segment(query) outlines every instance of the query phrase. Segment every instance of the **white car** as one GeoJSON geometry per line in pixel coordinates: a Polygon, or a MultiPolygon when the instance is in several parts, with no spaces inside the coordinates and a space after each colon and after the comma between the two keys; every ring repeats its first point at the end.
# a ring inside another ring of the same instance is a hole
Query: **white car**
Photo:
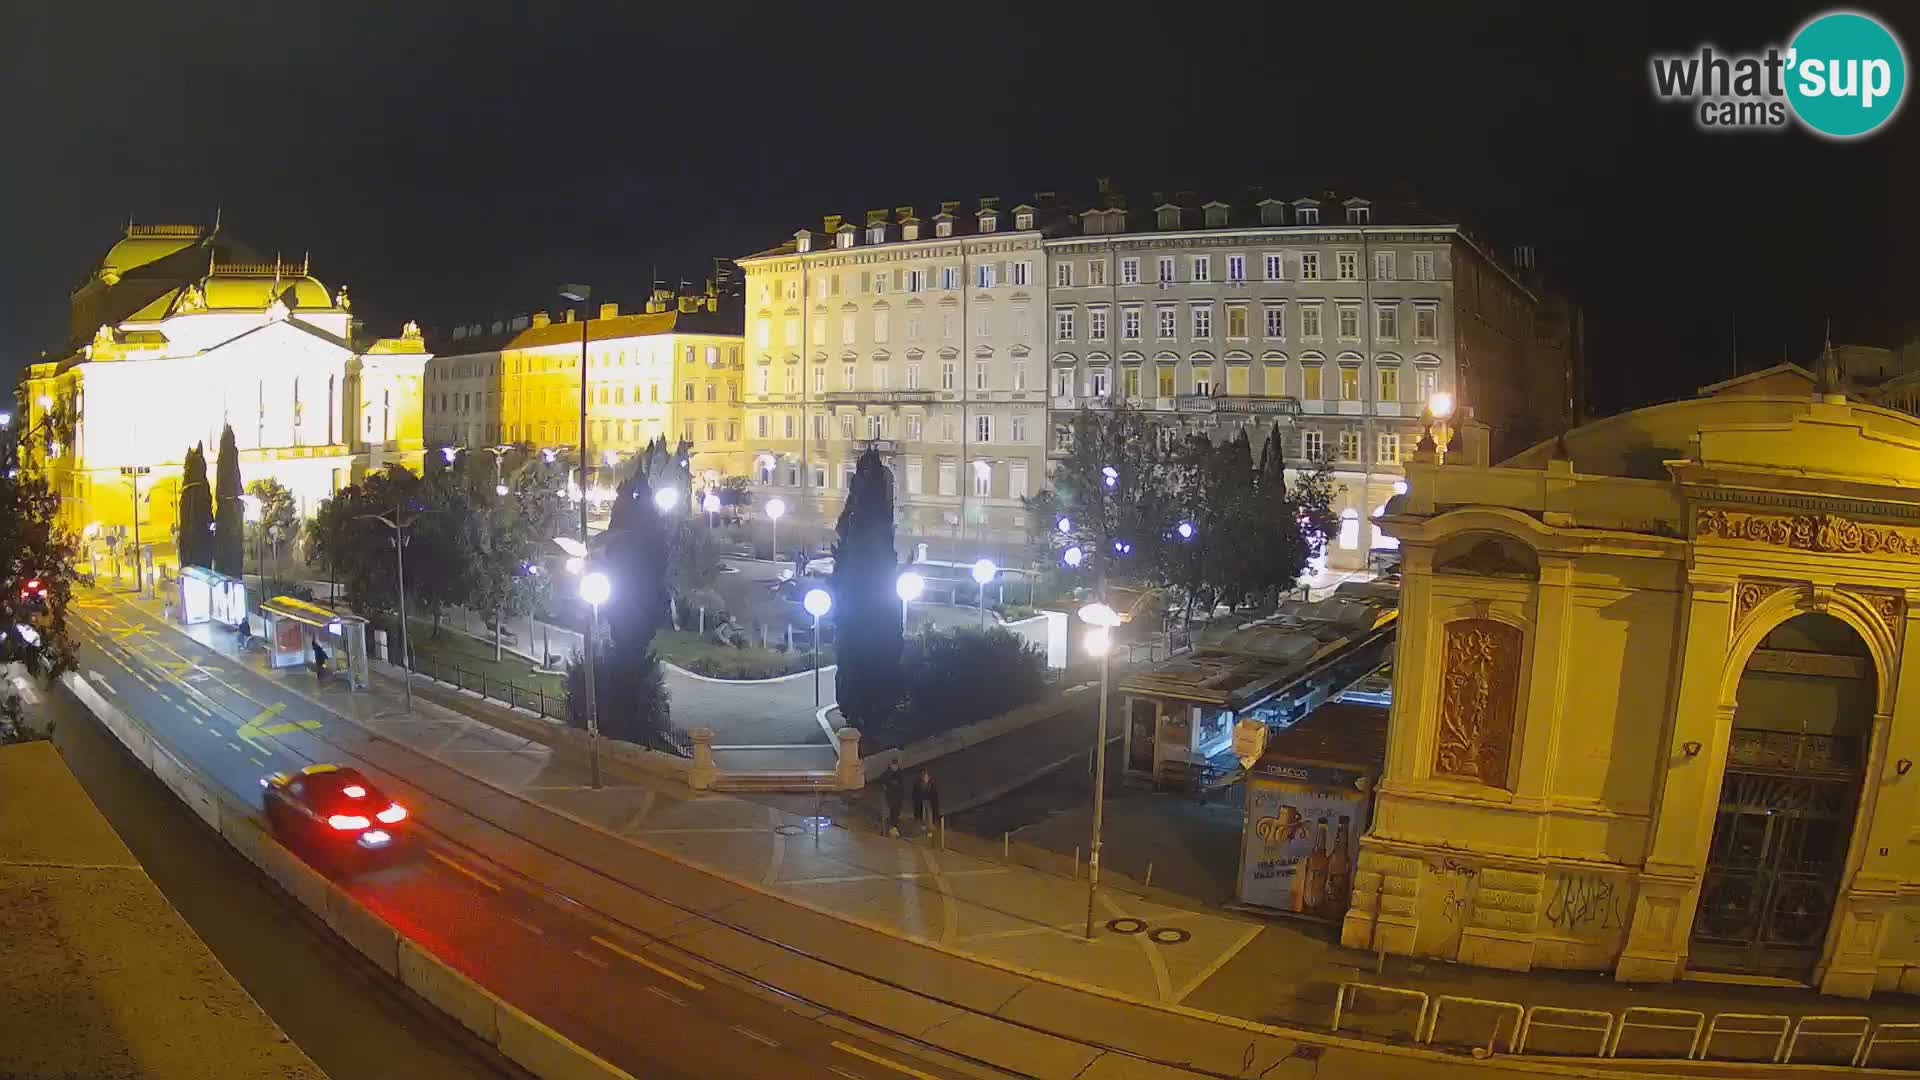
{"type": "Polygon", "coordinates": [[[835,561],[832,556],[815,558],[807,563],[804,570],[805,576],[826,577],[834,575],[835,561]]]}

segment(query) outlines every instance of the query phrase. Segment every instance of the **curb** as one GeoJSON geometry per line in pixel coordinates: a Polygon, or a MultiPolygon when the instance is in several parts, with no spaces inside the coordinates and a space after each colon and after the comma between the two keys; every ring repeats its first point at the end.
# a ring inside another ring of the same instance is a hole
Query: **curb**
{"type": "Polygon", "coordinates": [[[579,1080],[584,1077],[635,1080],[634,1076],[604,1060],[499,997],[428,952],[285,848],[258,824],[251,808],[235,801],[165,749],[137,720],[105,700],[78,674],[68,674],[63,681],[94,716],[236,850],[326,924],[343,941],[411,991],[541,1080],[579,1080]]]}

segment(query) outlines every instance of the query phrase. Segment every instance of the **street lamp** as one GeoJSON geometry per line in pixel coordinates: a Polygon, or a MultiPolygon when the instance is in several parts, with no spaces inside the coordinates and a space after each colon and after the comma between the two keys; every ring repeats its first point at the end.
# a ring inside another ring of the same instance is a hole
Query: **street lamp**
{"type": "MultiPolygon", "coordinates": [[[[581,598],[589,604],[592,613],[585,655],[591,656],[597,640],[598,609],[610,596],[610,580],[604,572],[594,571],[586,574],[581,578],[579,589],[581,598]]],[[[586,670],[585,709],[587,721],[588,747],[591,786],[595,789],[602,787],[597,747],[598,734],[597,709],[590,666],[586,670]]]]}
{"type": "Polygon", "coordinates": [[[677,504],[679,495],[678,489],[671,486],[664,486],[653,490],[653,501],[659,511],[663,513],[670,513],[677,504]]]}
{"type": "Polygon", "coordinates": [[[909,571],[901,574],[896,580],[896,593],[902,603],[902,629],[905,633],[909,604],[920,597],[924,590],[924,578],[918,573],[909,571]]]}
{"type": "Polygon", "coordinates": [[[971,569],[972,579],[976,582],[978,594],[979,624],[984,630],[985,596],[985,586],[993,580],[998,571],[998,567],[992,560],[983,558],[974,563],[971,569]]]}
{"type": "MultiPolygon", "coordinates": [[[[144,593],[144,556],[139,534],[141,502],[139,486],[141,478],[151,474],[151,467],[144,465],[122,466],[120,470],[122,476],[128,480],[132,488],[132,513],[134,537],[134,550],[133,554],[136,572],[136,593],[144,593]]],[[[51,401],[44,395],[40,400],[44,408],[51,401]]]]}
{"type": "Polygon", "coordinates": [[[813,618],[812,653],[812,663],[814,675],[814,703],[817,711],[820,706],[820,674],[818,662],[818,652],[820,619],[832,608],[832,597],[825,589],[815,588],[808,591],[803,598],[803,607],[813,618]]]}
{"type": "Polygon", "coordinates": [[[1183,521],[1178,524],[1175,530],[1180,539],[1184,541],[1192,539],[1195,535],[1197,530],[1194,524],[1190,521],[1183,521]]]}
{"type": "Polygon", "coordinates": [[[401,664],[404,680],[406,709],[410,714],[412,705],[411,686],[411,655],[409,647],[410,636],[405,606],[404,567],[404,549],[409,539],[405,530],[411,526],[413,518],[401,521],[397,507],[392,517],[374,514],[360,514],[358,518],[374,520],[388,527],[393,533],[392,540],[396,553],[396,577],[398,605],[401,664]]]}
{"type": "Polygon", "coordinates": [[[263,531],[258,527],[263,515],[263,501],[257,496],[250,493],[243,493],[240,497],[243,504],[243,514],[245,522],[255,525],[255,561],[261,577],[263,590],[266,576],[263,556],[261,552],[261,535],[263,531]]]}
{"type": "Polygon", "coordinates": [[[4,428],[10,426],[12,421],[12,416],[11,412],[4,411],[0,411],[0,428],[4,428]]]}
{"type": "Polygon", "coordinates": [[[1063,553],[1063,559],[1068,568],[1079,568],[1084,558],[1084,553],[1082,548],[1076,545],[1067,548],[1063,553]]]}
{"type": "Polygon", "coordinates": [[[1089,855],[1089,877],[1085,931],[1085,936],[1090,940],[1094,935],[1095,905],[1102,841],[1102,826],[1104,802],[1104,778],[1107,740],[1111,642],[1111,630],[1121,622],[1118,614],[1104,603],[1095,602],[1079,608],[1078,617],[1092,629],[1086,635],[1087,652],[1100,657],[1100,696],[1095,754],[1094,804],[1089,855]]]}
{"type": "Polygon", "coordinates": [[[765,509],[772,526],[772,559],[777,564],[779,560],[777,541],[778,520],[785,514],[786,506],[782,499],[776,497],[768,501],[765,509]]]}
{"type": "Polygon", "coordinates": [[[558,292],[562,298],[581,305],[579,428],[580,487],[582,494],[580,502],[580,540],[584,543],[589,535],[589,506],[585,495],[588,485],[588,469],[592,460],[588,457],[588,408],[589,404],[588,311],[586,305],[592,294],[591,286],[576,283],[559,286],[558,292]]]}
{"type": "Polygon", "coordinates": [[[711,531],[715,524],[715,516],[721,507],[720,499],[716,493],[710,490],[703,496],[702,509],[709,514],[709,526],[711,531]]]}

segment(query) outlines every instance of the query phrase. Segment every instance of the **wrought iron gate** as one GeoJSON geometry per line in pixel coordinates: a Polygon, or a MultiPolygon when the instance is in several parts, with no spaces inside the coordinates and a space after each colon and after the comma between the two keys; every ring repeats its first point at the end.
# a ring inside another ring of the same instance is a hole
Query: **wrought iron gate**
{"type": "Polygon", "coordinates": [[[1736,729],[1720,794],[1719,808],[1692,935],[1689,967],[1807,979],[1817,961],[1841,883],[1858,793],[1858,742],[1851,738],[1736,729]]]}

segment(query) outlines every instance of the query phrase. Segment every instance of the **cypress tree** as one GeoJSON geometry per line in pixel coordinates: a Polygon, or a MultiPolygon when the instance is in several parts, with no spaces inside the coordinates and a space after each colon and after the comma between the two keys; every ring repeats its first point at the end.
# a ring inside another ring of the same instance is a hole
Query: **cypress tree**
{"type": "MultiPolygon", "coordinates": [[[[611,737],[664,749],[673,749],[665,736],[670,726],[670,697],[651,640],[667,616],[667,574],[669,547],[667,527],[654,503],[647,470],[640,467],[619,484],[606,533],[593,558],[594,569],[606,573],[611,583],[611,594],[599,613],[608,640],[592,640],[596,707],[600,729],[611,737]]],[[[568,667],[569,720],[576,726],[584,726],[584,668],[577,660],[568,667]]]]}
{"type": "Polygon", "coordinates": [[[876,451],[869,448],[859,459],[837,528],[832,585],[836,631],[837,693],[842,714],[851,725],[863,730],[886,721],[903,696],[901,661],[903,642],[902,615],[894,584],[898,569],[894,545],[893,478],[876,451]]]}
{"type": "Polygon", "coordinates": [[[214,494],[214,524],[212,566],[217,572],[233,577],[240,577],[244,572],[245,536],[240,467],[234,432],[229,424],[223,427],[218,450],[214,494]]]}
{"type": "Polygon", "coordinates": [[[185,460],[179,502],[179,530],[177,540],[178,557],[181,566],[211,567],[212,558],[212,494],[209,488],[203,444],[198,444],[188,452],[185,460]]]}

